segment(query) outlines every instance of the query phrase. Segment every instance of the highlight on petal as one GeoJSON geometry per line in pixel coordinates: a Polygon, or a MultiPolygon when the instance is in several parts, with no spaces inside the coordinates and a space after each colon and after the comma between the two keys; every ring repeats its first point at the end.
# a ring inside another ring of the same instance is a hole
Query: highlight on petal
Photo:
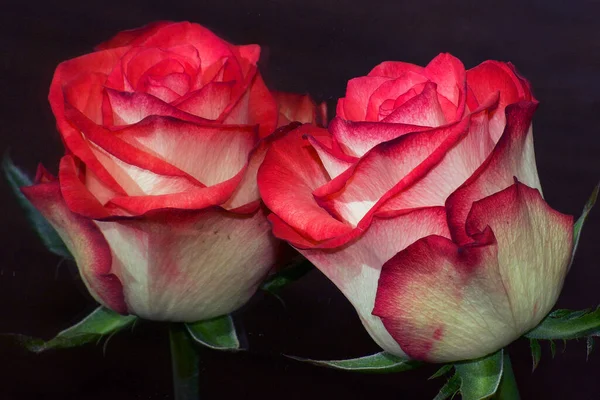
{"type": "Polygon", "coordinates": [[[46,183],[40,183],[36,185],[22,188],[22,192],[50,223],[57,232],[77,262],[82,278],[90,293],[98,302],[119,313],[128,313],[128,308],[124,298],[122,281],[118,278],[118,272],[113,268],[111,250],[103,235],[92,221],[70,211],[63,199],[58,181],[46,183]]]}
{"type": "Polygon", "coordinates": [[[276,239],[270,234],[270,227],[262,210],[258,210],[249,215],[239,215],[215,208],[196,212],[169,211],[155,213],[144,218],[115,221],[96,222],[112,249],[120,279],[123,283],[125,299],[131,312],[143,318],[172,321],[193,322],[228,314],[241,306],[251,297],[274,263],[276,251],[276,239]]]}
{"type": "Polygon", "coordinates": [[[573,244],[573,219],[551,209],[543,200],[538,191],[517,182],[508,188],[473,204],[466,224],[470,242],[460,246],[448,239],[437,236],[425,237],[392,258],[383,266],[373,313],[382,318],[385,327],[410,357],[431,362],[447,362],[481,357],[507,345],[538,324],[550,310],[557,298],[567,271],[573,244]]]}

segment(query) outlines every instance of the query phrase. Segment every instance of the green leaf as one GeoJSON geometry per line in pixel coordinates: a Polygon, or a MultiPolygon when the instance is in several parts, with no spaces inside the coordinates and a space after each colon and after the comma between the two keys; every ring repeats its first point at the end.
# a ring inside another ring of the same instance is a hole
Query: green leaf
{"type": "Polygon", "coordinates": [[[586,220],[592,208],[595,204],[597,200],[598,194],[600,190],[600,182],[594,189],[583,210],[582,214],[579,218],[574,225],[574,245],[571,260],[572,265],[579,242],[581,231],[586,220]]]}
{"type": "Polygon", "coordinates": [[[293,260],[291,264],[280,271],[267,278],[261,285],[261,289],[275,295],[279,294],[284,287],[300,278],[313,269],[312,264],[302,256],[299,256],[293,260]]]}
{"type": "Polygon", "coordinates": [[[495,394],[498,389],[502,377],[503,369],[503,350],[499,351],[486,357],[466,362],[455,364],[456,370],[461,379],[461,383],[460,390],[463,400],[475,400],[486,399],[495,394]]]}
{"type": "Polygon", "coordinates": [[[22,335],[14,335],[20,343],[32,352],[39,353],[51,349],[57,349],[75,347],[83,345],[92,342],[98,342],[104,337],[115,333],[133,324],[137,317],[131,315],[125,316],[103,307],[99,307],[85,318],[76,324],[62,331],[49,341],[45,341],[41,339],[29,337],[22,335]]]}
{"type": "Polygon", "coordinates": [[[228,315],[223,316],[204,321],[200,321],[193,323],[186,323],[185,325],[192,338],[198,343],[206,347],[217,350],[235,351],[242,350],[236,331],[232,317],[228,315]]]}
{"type": "Polygon", "coordinates": [[[367,373],[385,373],[400,372],[415,369],[423,363],[417,361],[401,358],[386,352],[381,352],[371,355],[352,359],[323,361],[291,356],[286,356],[299,361],[310,363],[314,365],[331,368],[339,370],[351,371],[367,373]]]}
{"type": "Polygon", "coordinates": [[[437,378],[447,374],[454,366],[453,364],[448,364],[444,365],[440,368],[432,375],[428,378],[429,380],[437,378]]]}
{"type": "Polygon", "coordinates": [[[21,206],[24,210],[29,221],[35,231],[41,239],[44,245],[53,253],[65,258],[72,259],[73,257],[58,234],[42,215],[20,191],[20,187],[28,186],[32,185],[32,180],[12,162],[8,154],[5,154],[2,163],[2,168],[9,185],[21,206]]]}
{"type": "Polygon", "coordinates": [[[541,358],[541,347],[539,341],[536,339],[530,339],[530,345],[532,357],[533,364],[532,369],[532,373],[536,369],[538,365],[541,358]]]}
{"type": "Polygon", "coordinates": [[[435,400],[445,400],[455,396],[459,390],[461,385],[461,377],[456,372],[446,383],[440,390],[434,399],[435,400]]]}
{"type": "Polygon", "coordinates": [[[600,307],[595,310],[583,310],[579,311],[563,310],[557,310],[551,313],[535,328],[524,336],[532,339],[575,339],[590,336],[596,336],[600,335],[600,307]]]}

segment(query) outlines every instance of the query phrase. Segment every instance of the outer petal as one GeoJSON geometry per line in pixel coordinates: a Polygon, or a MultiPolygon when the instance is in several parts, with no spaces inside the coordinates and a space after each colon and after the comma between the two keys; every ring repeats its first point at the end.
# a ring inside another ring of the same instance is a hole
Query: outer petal
{"type": "Polygon", "coordinates": [[[467,224],[473,243],[460,247],[445,238],[433,236],[422,239],[391,259],[382,270],[374,313],[382,318],[385,326],[407,354],[414,358],[435,362],[447,362],[481,357],[505,346],[538,324],[555,303],[567,270],[573,243],[573,219],[549,208],[537,191],[519,183],[474,204],[467,224]]]}
{"type": "Polygon", "coordinates": [[[343,247],[328,249],[300,250],[300,252],[325,274],[344,294],[356,309],[361,320],[372,337],[383,349],[398,355],[404,355],[399,346],[384,328],[379,318],[372,315],[375,298],[381,267],[389,258],[419,238],[425,236],[433,234],[449,236],[445,218],[445,213],[442,207],[417,210],[407,214],[374,219],[371,225],[363,235],[343,247]]]}
{"type": "Polygon", "coordinates": [[[73,213],[69,210],[62,197],[58,181],[21,188],[23,193],[51,224],[56,230],[77,262],[82,278],[92,296],[100,303],[120,313],[127,313],[128,309],[124,299],[122,283],[112,265],[112,257],[108,243],[93,221],[73,213]]]}
{"type": "Polygon", "coordinates": [[[270,232],[270,227],[262,210],[243,216],[216,209],[209,209],[198,213],[172,212],[154,215],[144,219],[97,223],[111,247],[125,291],[125,299],[131,312],[147,319],[191,322],[228,314],[243,305],[254,293],[257,287],[274,263],[276,250],[276,241],[270,232]]]}
{"type": "Polygon", "coordinates": [[[373,314],[382,318],[384,326],[409,357],[430,362],[448,362],[481,357],[506,345],[519,336],[513,321],[509,302],[498,270],[497,249],[493,234],[489,230],[475,243],[466,247],[459,247],[448,239],[440,236],[429,236],[421,239],[389,260],[382,268],[373,314]]]}
{"type": "Polygon", "coordinates": [[[521,102],[507,107],[507,123],[504,133],[487,159],[462,186],[449,196],[446,202],[449,224],[454,242],[462,244],[470,241],[465,231],[464,225],[472,203],[506,188],[514,182],[514,177],[531,187],[541,190],[536,166],[531,127],[531,120],[538,103],[526,102],[521,102]]]}
{"type": "Polygon", "coordinates": [[[320,205],[331,213],[355,226],[373,209],[376,204],[382,204],[397,193],[419,180],[432,168],[441,161],[445,154],[450,149],[465,135],[468,128],[469,120],[464,120],[459,123],[428,131],[410,134],[388,142],[382,143],[373,149],[353,166],[314,192],[315,197],[320,205]]]}
{"type": "Polygon", "coordinates": [[[318,156],[308,141],[302,138],[305,133],[318,137],[322,135],[328,137],[328,133],[323,129],[305,125],[275,141],[269,150],[258,172],[258,184],[261,195],[267,207],[284,221],[312,240],[319,241],[334,237],[350,231],[351,227],[335,219],[317,204],[312,194],[315,189],[326,183],[328,178],[319,160],[318,156]]]}
{"type": "MultiPolygon", "coordinates": [[[[108,75],[128,49],[126,48],[117,48],[97,52],[63,62],[57,67],[50,87],[49,100],[52,110],[56,118],[58,127],[66,147],[74,154],[88,165],[94,168],[99,177],[116,192],[125,193],[122,189],[95,157],[79,130],[72,126],[65,116],[65,104],[64,89],[84,71],[90,74],[99,74],[108,75]]],[[[101,104],[98,104],[100,110],[101,104]]]]}
{"type": "Polygon", "coordinates": [[[498,258],[501,274],[510,302],[514,321],[522,334],[533,328],[544,318],[554,305],[561,290],[573,249],[573,217],[556,212],[543,200],[539,191],[518,182],[501,192],[474,203],[466,223],[467,233],[472,237],[489,226],[498,240],[498,258]]]}

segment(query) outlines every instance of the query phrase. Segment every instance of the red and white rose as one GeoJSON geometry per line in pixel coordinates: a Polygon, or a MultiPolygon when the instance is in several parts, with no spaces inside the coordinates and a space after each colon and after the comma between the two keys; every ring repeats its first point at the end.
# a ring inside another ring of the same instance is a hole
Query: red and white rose
{"type": "MultiPolygon", "coordinates": [[[[123,32],[99,46],[95,52],[64,62],[56,69],[49,97],[66,150],[56,179],[40,167],[36,186],[23,188],[23,192],[56,229],[75,258],[83,279],[91,293],[100,303],[114,310],[156,320],[197,321],[229,313],[245,303],[275,262],[277,242],[271,233],[256,185],[256,174],[282,111],[292,107],[283,101],[278,104],[263,82],[256,65],[261,50],[257,45],[235,46],[221,39],[199,24],[159,22],[140,29],[123,32]]],[[[315,115],[315,106],[303,108],[299,115],[315,115]]]]}
{"type": "Polygon", "coordinates": [[[476,358],[498,350],[537,325],[556,302],[570,261],[573,244],[573,219],[550,208],[543,200],[535,162],[531,124],[537,104],[526,81],[518,75],[512,65],[489,60],[467,71],[458,59],[442,53],[424,67],[398,62],[383,62],[366,76],[349,81],[346,96],[338,101],[337,115],[327,130],[305,125],[273,142],[258,173],[259,189],[270,214],[275,235],[290,242],[336,284],[356,309],[367,331],[383,349],[397,355],[439,363],[476,358]]]}

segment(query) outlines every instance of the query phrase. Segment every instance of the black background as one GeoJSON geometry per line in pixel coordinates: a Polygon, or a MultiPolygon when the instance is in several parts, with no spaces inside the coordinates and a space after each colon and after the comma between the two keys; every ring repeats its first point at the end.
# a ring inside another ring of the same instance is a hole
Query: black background
{"type": "MultiPolygon", "coordinates": [[[[46,97],[53,71],[58,62],[91,51],[93,46],[120,31],[160,19],[185,20],[201,23],[234,43],[257,43],[263,45],[263,74],[269,86],[279,90],[309,93],[333,107],[337,98],[343,96],[347,79],[365,74],[382,60],[402,60],[424,65],[439,52],[450,51],[470,68],[487,59],[510,61],[532,82],[535,94],[541,103],[534,120],[538,167],[547,201],[558,210],[578,216],[600,174],[600,94],[600,29],[597,22],[600,4],[592,1],[417,1],[243,0],[101,1],[62,0],[38,2],[1,2],[0,6],[0,102],[0,150],[9,149],[14,161],[32,173],[40,160],[54,172],[62,149],[46,97]]],[[[239,355],[201,351],[201,388],[205,398],[319,399],[334,398],[358,399],[378,397],[416,399],[432,399],[444,380],[425,381],[436,367],[386,376],[353,374],[321,369],[282,358],[281,353],[324,359],[366,355],[377,350],[359,322],[353,310],[332,284],[316,271],[284,291],[285,307],[272,297],[258,295],[240,316],[252,351],[239,355]]],[[[147,324],[111,338],[104,354],[101,345],[31,355],[5,339],[0,340],[0,399],[172,399],[170,361],[166,328],[159,324],[147,324]]],[[[94,309],[94,304],[70,270],[74,268],[46,251],[29,226],[4,181],[0,182],[0,202],[3,215],[0,252],[0,332],[16,332],[48,338],[94,309]]],[[[523,399],[600,399],[600,353],[593,354],[586,363],[585,342],[572,343],[552,361],[546,344],[541,364],[532,375],[527,343],[518,342],[510,348],[523,399]]],[[[600,304],[600,212],[594,210],[584,231],[576,261],[567,279],[558,307],[587,308],[600,304]]]]}

